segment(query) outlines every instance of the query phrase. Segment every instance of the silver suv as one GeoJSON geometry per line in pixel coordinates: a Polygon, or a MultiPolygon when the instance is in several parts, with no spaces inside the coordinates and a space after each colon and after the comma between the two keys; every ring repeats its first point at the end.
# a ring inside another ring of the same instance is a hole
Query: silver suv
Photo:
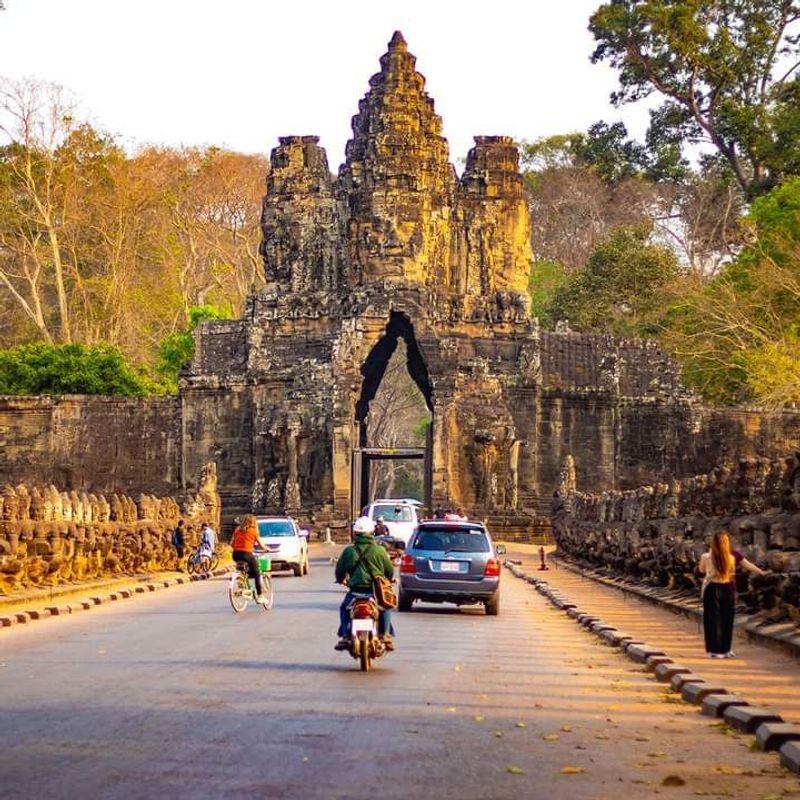
{"type": "Polygon", "coordinates": [[[495,549],[488,531],[480,522],[437,520],[420,522],[401,559],[399,574],[400,586],[398,605],[399,611],[410,611],[415,600],[434,602],[450,602],[458,605],[484,603],[487,615],[497,615],[499,611],[501,565],[497,557],[506,551],[502,544],[495,549]]]}

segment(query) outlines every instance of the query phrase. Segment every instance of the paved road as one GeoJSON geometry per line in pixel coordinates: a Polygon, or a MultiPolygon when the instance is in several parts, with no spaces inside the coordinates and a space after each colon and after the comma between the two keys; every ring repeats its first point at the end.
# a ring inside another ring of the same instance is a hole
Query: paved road
{"type": "Polygon", "coordinates": [[[526,798],[651,798],[656,791],[678,798],[720,794],[751,800],[797,787],[797,781],[780,774],[775,755],[749,752],[748,741],[723,734],[689,707],[666,701],[662,688],[616,652],[605,648],[548,605],[529,587],[506,573],[500,617],[433,607],[398,616],[399,649],[362,675],[348,655],[333,652],[336,609],[341,597],[327,559],[317,557],[308,578],[276,578],[276,608],[268,613],[252,608],[237,617],[227,605],[224,583],[218,579],[0,633],[0,798],[325,798],[457,798],[464,800],[526,798]],[[676,787],[661,786],[669,775],[686,783],[676,787]]]}

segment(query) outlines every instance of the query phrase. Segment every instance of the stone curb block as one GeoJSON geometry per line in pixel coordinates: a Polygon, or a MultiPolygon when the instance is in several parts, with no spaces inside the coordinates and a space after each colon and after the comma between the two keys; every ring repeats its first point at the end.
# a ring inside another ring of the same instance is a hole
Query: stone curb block
{"type": "Polygon", "coordinates": [[[750,703],[742,698],[729,694],[710,694],[703,697],[701,713],[705,715],[716,717],[722,717],[727,708],[735,706],[746,706],[750,703]]]}
{"type": "Polygon", "coordinates": [[[795,741],[789,741],[780,747],[780,762],[782,766],[795,773],[800,773],[800,743],[795,741]]]}
{"type": "Polygon", "coordinates": [[[599,632],[599,637],[608,644],[613,647],[620,647],[620,642],[624,635],[615,629],[607,629],[599,632]]]}
{"type": "Polygon", "coordinates": [[[687,673],[679,673],[672,676],[670,683],[671,691],[681,693],[684,685],[688,683],[705,683],[705,680],[700,676],[694,673],[691,672],[687,673]]]}
{"type": "MultiPolygon", "coordinates": [[[[93,596],[60,606],[52,606],[41,609],[33,609],[22,612],[17,612],[7,616],[0,617],[0,628],[36,621],[52,616],[61,616],[91,609],[95,606],[121,599],[126,599],[175,584],[176,580],[167,580],[158,583],[124,589],[102,596],[93,596]]],[[[226,575],[232,570],[228,567],[221,567],[209,574],[176,579],[178,583],[190,583],[192,578],[197,580],[208,579],[210,575],[219,576],[226,575]]]]}
{"type": "Polygon", "coordinates": [[[739,732],[752,733],[762,724],[766,722],[772,722],[783,723],[782,717],[771,710],[762,707],[748,706],[733,706],[726,709],[723,714],[723,718],[728,724],[739,732]]]}
{"type": "Polygon", "coordinates": [[[646,671],[655,672],[656,667],[662,664],[671,664],[673,663],[672,659],[665,655],[650,655],[645,662],[646,671]]]}
{"type": "Polygon", "coordinates": [[[611,630],[615,630],[613,626],[607,623],[603,622],[595,622],[590,625],[589,628],[592,632],[598,635],[604,631],[611,630]]]}
{"type": "Polygon", "coordinates": [[[636,662],[644,664],[650,656],[665,656],[663,651],[651,646],[638,644],[630,644],[624,649],[627,656],[636,662]]]}
{"type": "Polygon", "coordinates": [[[760,725],[756,730],[756,740],[760,748],[765,751],[779,750],[784,744],[790,741],[800,741],[800,725],[785,723],[771,723],[767,722],[760,725]]]}
{"type": "Polygon", "coordinates": [[[716,686],[706,683],[690,683],[685,684],[682,688],[681,692],[681,696],[683,700],[689,703],[700,705],[705,697],[712,694],[721,695],[729,693],[724,687],[716,686]]]}
{"type": "Polygon", "coordinates": [[[687,674],[691,673],[691,668],[678,664],[666,662],[655,667],[655,672],[656,678],[662,682],[670,682],[675,675],[680,674],[687,674]]]}

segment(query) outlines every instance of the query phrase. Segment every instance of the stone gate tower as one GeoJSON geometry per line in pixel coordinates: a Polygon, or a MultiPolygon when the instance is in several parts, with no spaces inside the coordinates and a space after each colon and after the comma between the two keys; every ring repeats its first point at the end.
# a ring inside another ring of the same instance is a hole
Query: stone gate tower
{"type": "Polygon", "coordinates": [[[528,210],[515,144],[506,136],[476,136],[460,178],[451,163],[441,121],[401,33],[394,34],[353,120],[345,161],[335,178],[316,136],[287,136],[272,152],[262,219],[266,288],[250,298],[241,321],[205,323],[197,332],[195,358],[181,381],[181,474],[192,475],[208,460],[217,461],[224,507],[228,515],[247,509],[288,511],[323,521],[346,522],[350,511],[351,458],[361,440],[366,412],[400,336],[407,344],[410,371],[432,412],[430,466],[433,503],[456,504],[519,534],[544,526],[563,455],[575,452],[584,480],[594,486],[618,487],[669,471],[676,473],[707,456],[696,409],[678,381],[674,364],[651,344],[568,333],[542,332],[531,318],[526,290],[532,260],[528,210]]]}

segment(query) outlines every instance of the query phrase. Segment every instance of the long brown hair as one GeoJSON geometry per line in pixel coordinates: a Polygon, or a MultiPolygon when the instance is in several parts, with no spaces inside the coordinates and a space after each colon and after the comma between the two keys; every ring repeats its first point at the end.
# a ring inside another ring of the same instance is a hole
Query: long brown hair
{"type": "Polygon", "coordinates": [[[257,526],[256,517],[253,515],[246,515],[242,520],[238,528],[244,531],[249,530],[257,530],[257,526]]]}
{"type": "Polygon", "coordinates": [[[732,556],[730,549],[729,537],[726,531],[717,531],[713,537],[711,545],[711,558],[716,572],[720,580],[724,582],[730,580],[732,572],[731,564],[732,556]]]}

